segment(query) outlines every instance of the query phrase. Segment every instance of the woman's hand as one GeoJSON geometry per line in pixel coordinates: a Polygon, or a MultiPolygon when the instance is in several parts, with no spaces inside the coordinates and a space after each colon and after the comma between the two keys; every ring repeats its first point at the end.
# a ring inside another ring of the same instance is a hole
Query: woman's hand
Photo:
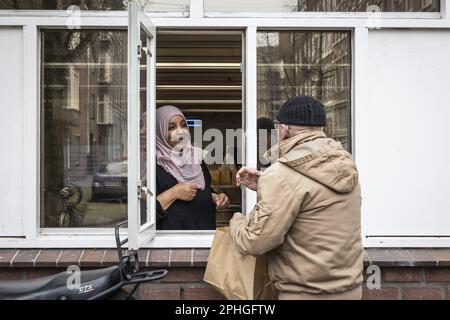
{"type": "Polygon", "coordinates": [[[197,193],[197,188],[194,184],[180,183],[168,190],[161,194],[157,196],[157,200],[158,200],[161,206],[164,211],[168,210],[177,200],[186,201],[192,201],[195,197],[197,193]]]}
{"type": "Polygon", "coordinates": [[[216,209],[221,210],[226,209],[228,208],[230,203],[229,199],[227,195],[223,193],[219,194],[214,194],[213,192],[212,196],[214,204],[215,202],[216,208],[216,209]]]}
{"type": "Polygon", "coordinates": [[[197,189],[196,185],[187,183],[180,183],[173,187],[173,189],[174,193],[177,200],[187,201],[191,201],[196,197],[197,193],[197,189]]]}
{"type": "Polygon", "coordinates": [[[260,176],[261,178],[262,172],[258,171],[259,170],[244,167],[242,168],[241,168],[237,174],[236,180],[237,182],[237,186],[243,186],[248,188],[254,191],[257,191],[258,183],[260,176]]]}

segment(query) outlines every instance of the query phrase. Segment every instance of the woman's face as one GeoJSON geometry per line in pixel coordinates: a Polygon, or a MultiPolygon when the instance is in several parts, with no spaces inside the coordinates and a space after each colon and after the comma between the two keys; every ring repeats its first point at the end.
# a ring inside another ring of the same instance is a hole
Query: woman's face
{"type": "Polygon", "coordinates": [[[190,139],[190,132],[189,132],[187,124],[185,120],[182,116],[175,116],[170,119],[168,130],[168,142],[171,147],[174,148],[178,145],[182,143],[184,145],[187,141],[187,139],[190,139]]]}

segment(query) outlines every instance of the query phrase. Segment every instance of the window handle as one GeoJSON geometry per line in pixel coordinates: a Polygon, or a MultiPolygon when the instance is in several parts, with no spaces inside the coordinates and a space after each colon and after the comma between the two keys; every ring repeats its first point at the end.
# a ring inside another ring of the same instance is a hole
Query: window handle
{"type": "Polygon", "coordinates": [[[149,48],[145,47],[142,47],[142,50],[147,56],[152,57],[153,57],[153,56],[149,48]]]}
{"type": "Polygon", "coordinates": [[[150,195],[152,198],[154,195],[150,190],[148,187],[144,186],[143,187],[140,181],[138,184],[138,198],[142,200],[146,200],[148,195],[150,195]]]}
{"type": "Polygon", "coordinates": [[[147,56],[152,57],[154,57],[153,56],[149,48],[147,47],[143,47],[142,42],[143,41],[139,41],[138,48],[138,59],[141,59],[142,57],[142,52],[144,52],[147,56]]]}

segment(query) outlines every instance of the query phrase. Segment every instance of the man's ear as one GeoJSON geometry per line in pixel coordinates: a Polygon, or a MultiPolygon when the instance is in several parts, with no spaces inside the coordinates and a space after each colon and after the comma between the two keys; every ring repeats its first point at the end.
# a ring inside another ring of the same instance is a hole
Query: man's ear
{"type": "Polygon", "coordinates": [[[289,126],[283,125],[282,126],[282,132],[281,130],[282,135],[281,137],[282,141],[289,139],[290,131],[290,130],[289,126]]]}

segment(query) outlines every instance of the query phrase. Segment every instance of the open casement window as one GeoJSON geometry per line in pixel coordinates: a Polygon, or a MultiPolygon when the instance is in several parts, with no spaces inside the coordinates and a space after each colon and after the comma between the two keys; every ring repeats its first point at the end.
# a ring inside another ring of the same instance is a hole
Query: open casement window
{"type": "Polygon", "coordinates": [[[137,3],[131,2],[129,6],[128,49],[128,128],[129,132],[128,141],[129,148],[128,153],[128,228],[129,248],[135,250],[148,243],[154,238],[156,231],[156,222],[155,209],[156,201],[155,164],[155,126],[151,124],[154,120],[156,115],[156,88],[155,83],[156,65],[155,61],[156,41],[156,34],[154,26],[137,3]]]}

